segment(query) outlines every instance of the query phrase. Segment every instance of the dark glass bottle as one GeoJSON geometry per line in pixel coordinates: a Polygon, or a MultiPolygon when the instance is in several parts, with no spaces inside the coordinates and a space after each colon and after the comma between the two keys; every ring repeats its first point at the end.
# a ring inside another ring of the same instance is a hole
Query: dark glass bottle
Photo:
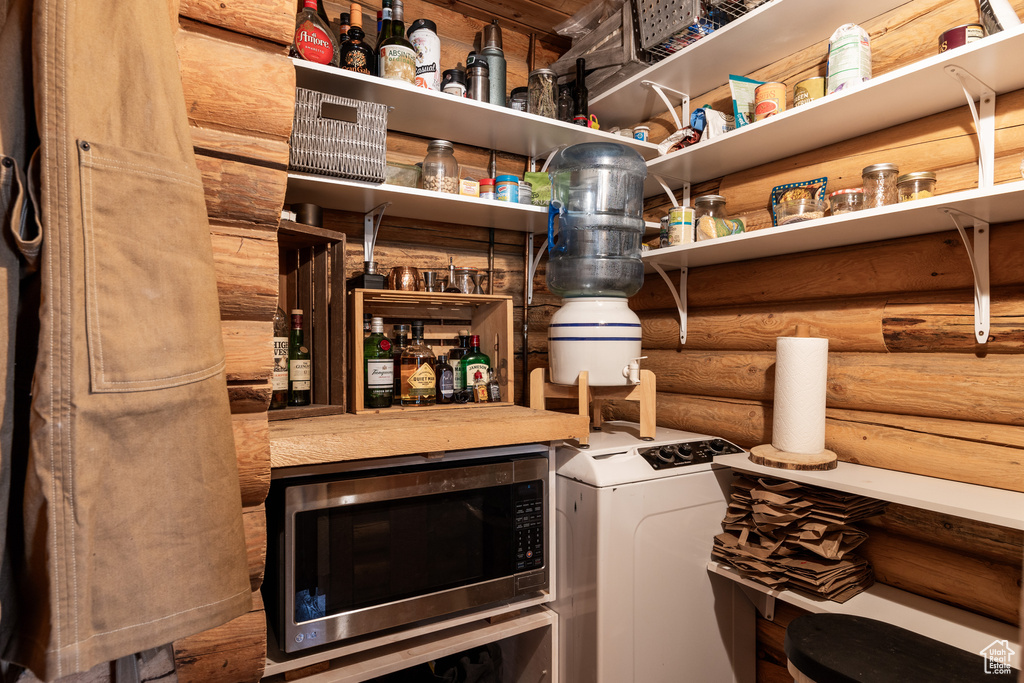
{"type": "Polygon", "coordinates": [[[465,389],[465,383],[460,361],[464,357],[468,350],[469,344],[469,331],[465,329],[460,329],[458,336],[458,345],[450,350],[448,357],[453,369],[454,390],[457,395],[465,389]]]}
{"type": "Polygon", "coordinates": [[[311,358],[309,350],[304,344],[302,323],[303,319],[303,310],[294,308],[291,313],[292,320],[288,356],[288,406],[305,406],[311,404],[311,358]]]}
{"type": "Polygon", "coordinates": [[[415,62],[416,52],[410,41],[405,36],[404,11],[402,0],[393,0],[391,27],[390,34],[380,43],[377,51],[379,59],[378,66],[378,75],[382,78],[407,82],[415,85],[416,66],[415,62]]]}
{"type": "Polygon", "coordinates": [[[585,59],[579,57],[576,61],[576,79],[574,91],[574,122],[579,125],[585,126],[589,126],[589,117],[588,108],[589,96],[585,81],[586,76],[585,69],[585,59]]]}
{"type": "Polygon", "coordinates": [[[348,32],[348,40],[341,51],[340,58],[340,68],[370,75],[375,74],[375,56],[373,50],[363,42],[365,35],[361,27],[362,15],[361,7],[357,4],[353,3],[350,10],[350,21],[351,25],[348,32]]]}
{"type": "Polygon", "coordinates": [[[406,324],[395,324],[393,327],[393,333],[391,338],[392,346],[393,370],[393,403],[400,404],[401,400],[401,357],[404,350],[409,345],[409,338],[410,326],[406,324]]]}
{"type": "Polygon", "coordinates": [[[465,356],[460,360],[460,364],[467,388],[471,390],[474,401],[486,402],[486,383],[491,359],[481,351],[479,335],[471,335],[469,349],[465,356]],[[477,389],[478,384],[482,388],[479,393],[477,389]]]}
{"type": "Polygon", "coordinates": [[[288,360],[289,338],[289,324],[287,314],[278,306],[273,319],[273,359],[272,382],[272,395],[269,409],[275,410],[285,408],[288,404],[288,360]]]}
{"type": "Polygon", "coordinates": [[[350,13],[340,13],[338,23],[339,24],[338,29],[339,51],[348,40],[348,31],[351,25],[350,20],[350,13]]]}
{"type": "MultiPolygon", "coordinates": [[[[392,30],[393,4],[393,0],[382,0],[382,8],[378,22],[377,36],[373,47],[375,56],[379,57],[380,48],[389,35],[390,36],[392,30]]],[[[378,64],[376,74],[380,74],[378,64]]]]}
{"type": "Polygon", "coordinates": [[[436,404],[450,404],[454,402],[454,367],[449,363],[447,355],[442,354],[437,357],[437,362],[435,370],[436,380],[435,388],[436,390],[436,404]]]}
{"type": "Polygon", "coordinates": [[[381,408],[390,407],[393,402],[394,380],[394,367],[391,343],[384,334],[383,320],[379,317],[372,317],[370,334],[364,341],[363,353],[364,361],[364,408],[381,408]]]}

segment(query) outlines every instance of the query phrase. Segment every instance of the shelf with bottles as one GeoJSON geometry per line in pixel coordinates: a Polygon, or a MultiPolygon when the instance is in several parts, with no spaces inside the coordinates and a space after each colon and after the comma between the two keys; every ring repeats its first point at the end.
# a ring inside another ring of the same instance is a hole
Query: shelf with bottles
{"type": "Polygon", "coordinates": [[[388,80],[294,58],[297,87],[360,100],[385,104],[391,109],[388,115],[388,129],[429,138],[440,139],[530,157],[543,157],[559,146],[598,141],[618,142],[634,148],[645,160],[658,157],[657,145],[610,133],[605,130],[589,128],[504,107],[417,87],[401,81],[388,80]]]}
{"type": "Polygon", "coordinates": [[[348,309],[350,314],[349,363],[349,408],[355,414],[404,413],[472,408],[490,408],[513,405],[515,393],[513,365],[512,297],[501,295],[482,295],[391,290],[355,289],[349,293],[348,309]],[[398,406],[371,408],[366,406],[365,395],[363,318],[365,314],[383,318],[385,335],[391,340],[393,324],[410,324],[416,320],[424,322],[424,340],[436,356],[449,353],[457,344],[460,329],[480,337],[480,349],[489,359],[500,394],[500,401],[452,403],[427,406],[398,406]]]}

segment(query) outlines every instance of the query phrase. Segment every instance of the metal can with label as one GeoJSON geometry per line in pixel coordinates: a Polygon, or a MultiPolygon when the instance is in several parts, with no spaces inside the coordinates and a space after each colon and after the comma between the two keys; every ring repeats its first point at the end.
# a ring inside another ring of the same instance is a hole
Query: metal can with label
{"type": "Polygon", "coordinates": [[[676,206],[669,209],[668,224],[668,245],[673,246],[692,243],[695,241],[694,223],[694,208],[676,206]]]}
{"type": "Polygon", "coordinates": [[[981,39],[985,37],[985,27],[981,24],[967,24],[952,28],[942,33],[939,37],[938,41],[939,53],[956,48],[981,39]]]}
{"type": "Polygon", "coordinates": [[[797,82],[794,87],[793,103],[794,107],[799,107],[821,98],[825,96],[825,77],[814,77],[797,82]]]}
{"type": "Polygon", "coordinates": [[[779,82],[767,82],[756,87],[755,92],[754,120],[759,121],[786,110],[786,84],[779,82]]]}

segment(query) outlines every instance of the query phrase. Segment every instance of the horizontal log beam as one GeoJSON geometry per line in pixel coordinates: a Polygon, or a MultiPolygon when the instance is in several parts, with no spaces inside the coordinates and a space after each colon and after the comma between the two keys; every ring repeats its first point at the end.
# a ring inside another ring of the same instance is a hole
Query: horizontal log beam
{"type": "Polygon", "coordinates": [[[271,377],[273,361],[273,326],[271,322],[255,321],[222,320],[221,326],[226,358],[226,377],[227,381],[266,380],[271,377]]]}
{"type": "Polygon", "coordinates": [[[243,413],[231,415],[235,447],[238,461],[239,481],[243,506],[249,507],[261,504],[265,499],[269,491],[271,470],[270,465],[269,433],[266,413],[243,413]]]}
{"type": "Polygon", "coordinates": [[[235,415],[251,413],[264,413],[268,410],[272,391],[270,382],[257,383],[228,383],[228,391],[231,414],[235,415]]]}
{"type": "Polygon", "coordinates": [[[197,165],[202,175],[208,218],[249,222],[275,227],[279,224],[287,185],[287,169],[274,169],[229,159],[216,158],[203,155],[196,155],[197,165]]]}
{"type": "Polygon", "coordinates": [[[285,141],[254,136],[225,130],[190,126],[190,132],[195,153],[214,158],[222,158],[284,171],[287,170],[289,159],[289,144],[285,141]]]}
{"type": "Polygon", "coordinates": [[[278,305],[279,271],[279,257],[276,235],[272,232],[229,226],[214,221],[211,225],[211,236],[221,315],[222,320],[271,321],[278,305]]]}
{"type": "Polygon", "coordinates": [[[253,593],[254,610],[221,626],[174,642],[175,663],[178,683],[256,683],[263,674],[267,649],[267,627],[261,594],[257,591],[253,593]]]}
{"type": "Polygon", "coordinates": [[[295,3],[288,0],[249,0],[234,2],[223,0],[180,0],[179,11],[181,15],[197,21],[283,45],[290,45],[294,37],[296,9],[295,3]]]}
{"type": "Polygon", "coordinates": [[[267,540],[267,533],[266,512],[263,503],[255,506],[243,508],[243,526],[245,534],[250,583],[251,588],[254,592],[259,590],[263,580],[266,562],[267,540]]]}

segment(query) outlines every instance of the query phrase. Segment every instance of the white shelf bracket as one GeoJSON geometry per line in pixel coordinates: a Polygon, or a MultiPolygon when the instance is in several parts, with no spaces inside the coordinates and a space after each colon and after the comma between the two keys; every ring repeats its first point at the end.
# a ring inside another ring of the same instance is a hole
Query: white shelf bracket
{"type": "Polygon", "coordinates": [[[956,214],[961,213],[950,209],[943,210],[951,218],[964,243],[970,263],[974,280],[975,328],[975,341],[980,344],[987,343],[991,329],[990,318],[989,238],[990,227],[988,222],[972,216],[974,220],[973,247],[964,228],[957,219],[956,214]]]}
{"type": "MultiPolygon", "coordinates": [[[[527,277],[526,289],[527,291],[527,305],[532,305],[533,285],[534,278],[541,259],[546,252],[548,247],[548,241],[546,238],[540,249],[530,262],[527,277]]],[[[534,235],[530,232],[527,236],[528,253],[533,254],[534,244],[534,235]]]]}
{"type": "Polygon", "coordinates": [[[676,304],[679,316],[680,326],[679,338],[681,344],[685,345],[686,341],[687,327],[687,299],[686,295],[687,281],[687,267],[680,268],[679,275],[679,286],[677,291],[669,277],[660,265],[652,260],[651,265],[661,276],[667,284],[676,304]]]}
{"type": "Polygon", "coordinates": [[[686,206],[690,206],[690,182],[684,182],[681,188],[683,195],[682,203],[680,204],[673,191],[660,175],[656,174],[651,174],[668,197],[673,207],[686,206]]]}
{"type": "Polygon", "coordinates": [[[663,86],[652,81],[642,80],[641,84],[654,90],[666,105],[667,110],[672,117],[677,131],[689,125],[690,116],[689,107],[689,98],[688,94],[663,86]],[[666,93],[666,92],[677,96],[681,101],[682,118],[675,113],[675,106],[666,93]]]}
{"type": "Polygon", "coordinates": [[[991,188],[994,183],[995,119],[995,92],[969,72],[955,65],[949,65],[945,69],[948,75],[957,81],[963,90],[977,130],[979,145],[979,188],[991,188]],[[978,106],[974,105],[977,98],[978,106]]]}
{"type": "Polygon", "coordinates": [[[364,234],[363,238],[364,254],[364,261],[368,262],[373,261],[373,252],[379,228],[386,208],[390,206],[391,202],[386,202],[379,205],[368,213],[364,214],[364,234]]]}
{"type": "Polygon", "coordinates": [[[761,616],[768,621],[774,621],[775,604],[776,600],[775,596],[740,584],[739,587],[761,616]]]}

